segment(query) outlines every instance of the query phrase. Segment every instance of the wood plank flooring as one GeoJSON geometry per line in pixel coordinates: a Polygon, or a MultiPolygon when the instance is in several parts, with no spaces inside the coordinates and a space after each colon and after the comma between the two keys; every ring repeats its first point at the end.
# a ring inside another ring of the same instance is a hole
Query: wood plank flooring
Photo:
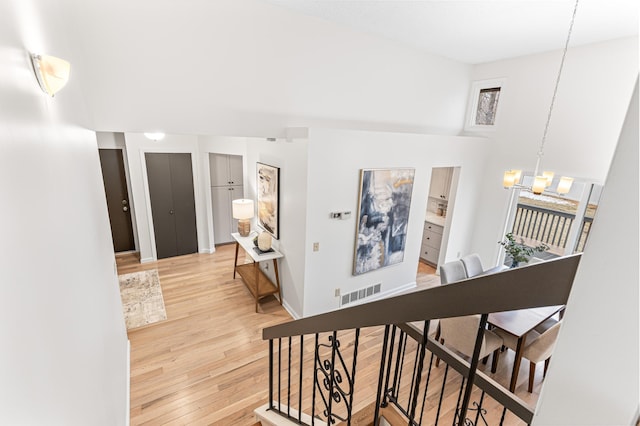
{"type": "MultiPolygon", "coordinates": [[[[140,265],[136,254],[117,255],[118,274],[122,274],[150,269],[158,269],[168,320],[128,331],[131,347],[131,425],[233,425],[246,426],[255,424],[253,410],[268,401],[268,343],[262,340],[262,328],[292,320],[274,297],[265,298],[260,305],[260,312],[255,314],[253,298],[240,279],[233,279],[234,245],[219,246],[214,254],[196,254],[166,259],[140,265]]],[[[359,350],[358,390],[375,395],[382,328],[370,328],[362,331],[359,350]]],[[[538,397],[542,367],[534,385],[534,394],[527,395],[527,368],[522,368],[516,392],[520,397],[533,404],[538,397]]],[[[506,352],[501,355],[498,373],[492,377],[504,385],[508,383],[513,354],[506,352]]],[[[419,286],[439,285],[439,277],[433,275],[434,269],[420,263],[417,281],[419,286]]],[[[355,406],[362,408],[371,402],[364,399],[355,406]]],[[[305,352],[313,350],[313,345],[305,345],[305,352]]]]}

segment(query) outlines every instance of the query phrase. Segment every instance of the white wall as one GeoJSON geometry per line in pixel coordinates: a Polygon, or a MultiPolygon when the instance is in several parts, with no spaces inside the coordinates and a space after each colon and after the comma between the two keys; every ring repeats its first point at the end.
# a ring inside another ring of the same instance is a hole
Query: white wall
{"type": "Polygon", "coordinates": [[[152,215],[148,187],[145,153],[149,152],[176,153],[190,153],[191,157],[194,180],[194,187],[196,226],[199,252],[211,252],[211,245],[209,238],[210,233],[207,218],[206,194],[210,191],[207,183],[210,177],[203,175],[201,155],[198,145],[198,138],[194,135],[166,135],[162,141],[154,141],[147,139],[142,133],[125,133],[125,137],[130,181],[132,191],[131,196],[135,204],[135,218],[137,226],[140,256],[141,263],[157,260],[152,215]]]}
{"type": "MultiPolygon", "coordinates": [[[[291,142],[281,139],[271,142],[264,139],[250,138],[247,141],[246,173],[245,186],[246,190],[245,197],[255,199],[257,194],[256,163],[260,162],[280,168],[280,196],[279,200],[280,222],[279,240],[273,240],[273,246],[285,255],[279,262],[279,272],[284,306],[296,318],[303,316],[305,236],[306,218],[305,213],[307,198],[307,141],[303,139],[297,139],[291,142]]],[[[270,270],[265,270],[265,262],[261,262],[261,268],[274,280],[271,262],[268,262],[270,270]]],[[[254,217],[251,229],[261,231],[254,217]]]]}
{"type": "Polygon", "coordinates": [[[640,394],[639,389],[639,281],[639,210],[638,89],[637,85],[630,105],[592,229],[573,286],[559,340],[551,362],[534,424],[543,425],[632,425],[636,419],[640,394]]]}
{"type": "Polygon", "coordinates": [[[447,252],[443,258],[449,259],[469,253],[469,236],[473,231],[475,204],[488,146],[485,139],[479,138],[356,131],[312,128],[309,133],[307,222],[306,227],[304,294],[304,317],[338,308],[340,299],[334,296],[334,288],[341,288],[341,294],[382,282],[382,292],[388,294],[401,289],[415,286],[415,282],[426,210],[432,167],[460,166],[461,170],[455,207],[448,212],[451,230],[447,252]],[[357,276],[352,273],[361,168],[411,167],[416,169],[404,262],[357,276]],[[334,220],[329,218],[329,213],[335,211],[352,211],[352,217],[347,220],[334,220]],[[319,252],[311,251],[313,242],[319,242],[319,252]]]}
{"type": "Polygon", "coordinates": [[[0,211],[0,269],[1,273],[0,320],[0,424],[99,425],[124,425],[128,422],[127,379],[127,338],[123,317],[95,134],[84,127],[88,122],[78,83],[72,71],[70,83],[53,100],[41,92],[32,71],[27,50],[54,54],[71,60],[55,8],[35,5],[29,0],[17,2],[0,2],[0,138],[0,191],[3,201],[0,211]]]}
{"type": "Polygon", "coordinates": [[[257,0],[191,1],[188,7],[177,7],[173,1],[141,0],[115,0],[110,2],[61,0],[70,17],[69,28],[83,37],[76,37],[78,54],[83,58],[76,68],[82,75],[89,107],[95,117],[96,130],[134,132],[162,129],[167,133],[276,137],[283,136],[283,129],[292,126],[344,127],[361,129],[456,134],[462,129],[470,66],[419,51],[383,38],[359,32],[257,0]]]}
{"type": "MultiPolygon", "coordinates": [[[[589,178],[596,182],[603,182],[612,157],[638,71],[638,39],[631,38],[568,49],[567,56],[545,147],[542,168],[576,177],[589,178]]],[[[509,193],[501,188],[502,174],[506,169],[517,168],[533,171],[549,108],[562,52],[557,51],[474,66],[472,76],[473,80],[505,78],[506,84],[500,98],[499,121],[495,132],[488,135],[495,145],[487,164],[486,181],[495,183],[483,188],[480,195],[482,202],[478,210],[477,226],[473,238],[473,247],[485,261],[498,259],[499,246],[495,243],[501,239],[509,193]]]]}

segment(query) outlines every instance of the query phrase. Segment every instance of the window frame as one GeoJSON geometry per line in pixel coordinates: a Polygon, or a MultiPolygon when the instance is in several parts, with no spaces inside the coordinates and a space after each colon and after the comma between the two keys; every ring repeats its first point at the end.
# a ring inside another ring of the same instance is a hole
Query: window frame
{"type": "Polygon", "coordinates": [[[495,78],[497,79],[478,80],[472,82],[469,94],[469,98],[467,112],[465,122],[465,130],[478,132],[485,131],[495,131],[500,121],[501,110],[500,105],[503,101],[506,84],[506,78],[495,78]],[[500,97],[498,101],[495,115],[494,124],[490,125],[484,125],[476,124],[475,120],[477,113],[480,91],[486,89],[491,89],[494,88],[500,88],[500,97]]]}

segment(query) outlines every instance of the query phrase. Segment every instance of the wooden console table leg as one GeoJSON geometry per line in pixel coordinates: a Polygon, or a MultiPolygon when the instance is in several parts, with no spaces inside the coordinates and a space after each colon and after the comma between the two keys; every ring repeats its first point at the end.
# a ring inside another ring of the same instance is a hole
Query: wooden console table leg
{"type": "Polygon", "coordinates": [[[259,263],[254,261],[255,279],[256,290],[255,299],[255,312],[258,313],[258,304],[260,292],[259,289],[260,284],[258,283],[260,282],[259,275],[259,263]]]}
{"type": "Polygon", "coordinates": [[[240,243],[236,242],[235,253],[234,270],[233,276],[234,280],[236,277],[236,273],[237,261],[239,249],[239,244],[240,243]]]}
{"type": "Polygon", "coordinates": [[[280,304],[282,305],[282,299],[281,288],[279,278],[279,274],[277,262],[277,259],[273,259],[274,270],[275,274],[276,283],[278,291],[279,299],[280,304]]]}

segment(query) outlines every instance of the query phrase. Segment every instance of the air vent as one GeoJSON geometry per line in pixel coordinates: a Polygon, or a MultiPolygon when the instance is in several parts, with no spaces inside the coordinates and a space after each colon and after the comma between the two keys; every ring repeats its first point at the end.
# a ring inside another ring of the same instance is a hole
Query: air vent
{"type": "Polygon", "coordinates": [[[369,297],[381,292],[381,283],[377,283],[379,284],[372,285],[368,287],[353,291],[349,293],[342,295],[341,300],[341,306],[344,306],[348,304],[353,303],[367,297],[369,297]]]}

